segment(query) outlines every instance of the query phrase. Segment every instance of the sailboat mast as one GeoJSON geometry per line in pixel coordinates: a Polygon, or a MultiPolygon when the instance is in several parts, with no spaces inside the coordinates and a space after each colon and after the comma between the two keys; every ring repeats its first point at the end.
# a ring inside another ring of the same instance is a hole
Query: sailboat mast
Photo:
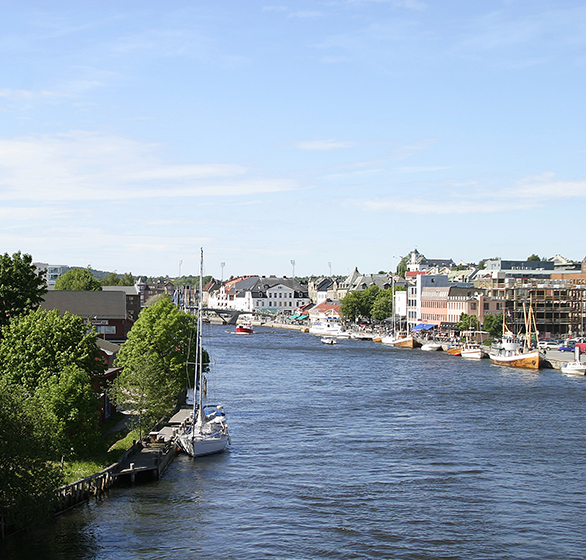
{"type": "Polygon", "coordinates": [[[202,343],[203,315],[203,248],[201,248],[200,265],[199,288],[198,311],[197,340],[197,357],[196,361],[198,397],[198,413],[203,423],[203,347],[202,343]]]}

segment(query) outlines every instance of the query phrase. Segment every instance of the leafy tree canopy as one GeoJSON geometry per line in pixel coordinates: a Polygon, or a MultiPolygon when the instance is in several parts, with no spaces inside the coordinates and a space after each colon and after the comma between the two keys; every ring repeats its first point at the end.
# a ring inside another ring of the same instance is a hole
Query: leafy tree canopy
{"type": "Polygon", "coordinates": [[[396,272],[397,275],[404,278],[406,274],[407,270],[407,264],[410,256],[406,256],[402,258],[402,260],[398,263],[397,267],[396,272]]]}
{"type": "Polygon", "coordinates": [[[540,261],[542,260],[538,255],[534,254],[533,254],[527,258],[527,261],[540,261]]]}
{"type": "Polygon", "coordinates": [[[94,278],[89,268],[75,268],[68,271],[57,279],[54,288],[56,290],[83,291],[96,291],[101,290],[101,285],[98,279],[94,278]]]}
{"type": "Polygon", "coordinates": [[[9,323],[9,321],[38,307],[47,291],[47,287],[42,272],[37,272],[32,263],[32,259],[30,255],[17,252],[11,256],[6,253],[0,257],[0,329],[9,323]]]}
{"type": "Polygon", "coordinates": [[[100,280],[101,286],[133,286],[135,282],[133,275],[131,273],[127,273],[120,275],[114,272],[110,272],[100,280]]]}
{"type": "Polygon", "coordinates": [[[500,313],[501,314],[490,314],[485,317],[483,325],[483,329],[489,333],[493,337],[497,337],[502,334],[504,314],[500,313]]]}
{"type": "Polygon", "coordinates": [[[461,313],[459,321],[457,324],[457,328],[461,331],[468,330],[479,330],[480,325],[478,319],[475,315],[469,315],[465,313],[461,313]]]}
{"type": "Polygon", "coordinates": [[[371,309],[372,318],[378,321],[382,321],[393,315],[393,292],[391,288],[386,290],[381,290],[377,295],[371,309]]]}
{"type": "Polygon", "coordinates": [[[182,389],[192,384],[194,373],[193,366],[187,367],[187,362],[194,359],[194,349],[192,341],[196,330],[194,317],[185,313],[177,308],[168,297],[164,297],[149,307],[143,309],[128,335],[128,339],[122,346],[117,356],[116,365],[124,367],[125,374],[121,378],[121,385],[128,379],[126,390],[122,386],[118,392],[118,399],[126,391],[131,403],[137,400],[136,387],[145,386],[142,381],[131,379],[131,375],[143,375],[148,379],[158,375],[160,379],[161,397],[147,399],[151,406],[156,406],[157,398],[166,399],[165,395],[173,393],[176,398],[182,389]]]}
{"type": "Polygon", "coordinates": [[[105,372],[105,365],[96,343],[97,336],[95,330],[89,331],[81,317],[67,313],[61,315],[57,309],[49,311],[38,309],[15,320],[3,329],[4,338],[0,342],[0,373],[9,379],[24,386],[26,390],[34,392],[41,382],[46,382],[51,376],[58,376],[68,366],[76,365],[88,375],[105,372]]]}
{"type": "Polygon", "coordinates": [[[53,490],[63,482],[59,467],[53,460],[52,440],[46,436],[51,433],[48,420],[21,386],[11,385],[7,379],[0,377],[0,466],[2,474],[0,478],[0,511],[7,512],[7,522],[22,526],[49,517],[53,500],[53,490]]]}

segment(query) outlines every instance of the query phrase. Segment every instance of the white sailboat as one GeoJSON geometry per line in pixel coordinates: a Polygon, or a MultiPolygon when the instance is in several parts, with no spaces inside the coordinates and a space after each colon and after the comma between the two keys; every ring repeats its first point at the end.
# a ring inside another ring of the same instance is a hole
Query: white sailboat
{"type": "Polygon", "coordinates": [[[191,420],[177,438],[177,442],[184,452],[193,457],[198,457],[218,453],[225,450],[230,440],[226,418],[222,405],[203,405],[203,399],[207,382],[203,372],[204,367],[203,358],[202,330],[203,319],[201,290],[203,286],[203,250],[202,248],[200,267],[200,294],[198,306],[197,336],[194,385],[193,396],[193,409],[191,420]]]}

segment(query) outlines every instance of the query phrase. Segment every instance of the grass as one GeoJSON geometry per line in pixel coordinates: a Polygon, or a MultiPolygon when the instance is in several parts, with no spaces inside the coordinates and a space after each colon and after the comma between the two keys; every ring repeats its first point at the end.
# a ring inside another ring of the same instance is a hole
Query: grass
{"type": "Polygon", "coordinates": [[[138,438],[138,430],[129,431],[127,427],[117,431],[112,431],[117,424],[123,419],[125,415],[119,412],[111,416],[101,427],[102,435],[96,447],[95,454],[91,457],[65,462],[63,468],[64,480],[63,484],[69,484],[97,473],[118,461],[124,452],[127,451],[138,438]]]}

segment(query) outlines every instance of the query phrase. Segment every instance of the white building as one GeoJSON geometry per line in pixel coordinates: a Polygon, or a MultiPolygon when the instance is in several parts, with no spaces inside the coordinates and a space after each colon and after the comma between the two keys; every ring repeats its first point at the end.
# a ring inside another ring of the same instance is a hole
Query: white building
{"type": "Polygon", "coordinates": [[[258,312],[264,312],[292,314],[296,308],[308,304],[310,300],[306,289],[297,280],[286,278],[250,276],[232,279],[211,290],[208,295],[207,306],[213,309],[231,309],[253,313],[258,312]]]}

